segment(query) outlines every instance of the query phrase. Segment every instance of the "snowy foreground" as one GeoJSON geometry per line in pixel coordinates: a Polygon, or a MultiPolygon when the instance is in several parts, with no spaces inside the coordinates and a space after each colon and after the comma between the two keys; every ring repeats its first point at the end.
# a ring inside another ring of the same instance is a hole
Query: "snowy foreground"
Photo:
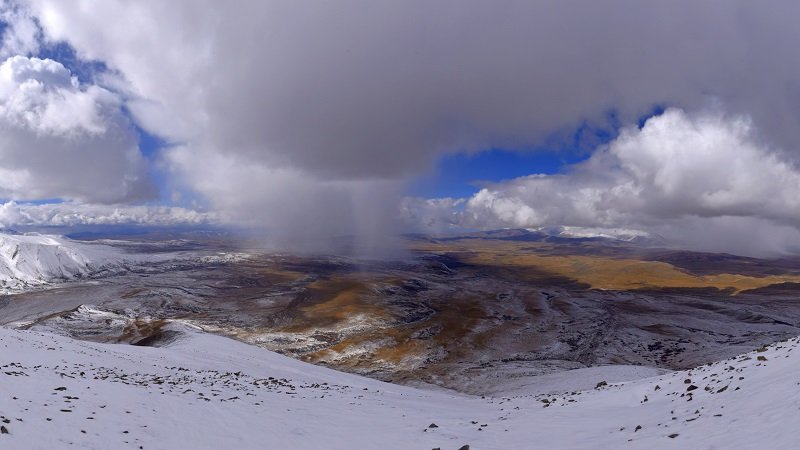
{"type": "MultiPolygon", "coordinates": [[[[800,440],[795,427],[800,421],[800,351],[797,338],[746,355],[688,371],[558,395],[515,392],[514,398],[484,398],[392,385],[307,364],[219,336],[190,331],[168,346],[161,348],[89,343],[53,334],[0,328],[0,449],[113,448],[360,449],[458,449],[467,444],[472,449],[575,448],[797,448],[800,440]]],[[[584,384],[587,372],[564,373],[559,386],[571,377],[584,384]]],[[[547,392],[546,384],[536,389],[547,392]]]]}

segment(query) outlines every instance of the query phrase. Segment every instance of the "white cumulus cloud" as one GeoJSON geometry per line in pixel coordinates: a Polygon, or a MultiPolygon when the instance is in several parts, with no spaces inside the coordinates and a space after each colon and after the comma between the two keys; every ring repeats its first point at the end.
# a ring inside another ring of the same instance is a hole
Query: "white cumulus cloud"
{"type": "Polygon", "coordinates": [[[41,32],[37,23],[27,10],[8,0],[0,0],[0,19],[5,25],[1,35],[0,58],[5,58],[16,55],[21,55],[25,56],[37,53],[40,45],[41,32]]]}
{"type": "Polygon", "coordinates": [[[463,210],[452,209],[453,201],[439,202],[432,212],[430,200],[407,200],[405,215],[427,225],[488,229],[502,227],[540,228],[544,227],[625,228],[645,230],[669,237],[673,241],[690,247],[753,253],[771,253],[789,245],[800,246],[800,168],[792,161],[760,141],[751,120],[742,116],[727,116],[719,111],[691,114],[674,108],[648,120],[641,128],[634,126],[623,129],[617,138],[599,149],[587,160],[571,167],[564,173],[552,175],[531,175],[484,187],[464,203],[463,210]]]}
{"type": "Polygon", "coordinates": [[[122,101],[116,94],[96,85],[83,85],[60,63],[52,60],[13,55],[0,65],[0,175],[0,198],[31,200],[58,198],[90,202],[118,202],[148,199],[155,194],[147,174],[147,163],[140,151],[133,125],[124,113],[122,101]]]}

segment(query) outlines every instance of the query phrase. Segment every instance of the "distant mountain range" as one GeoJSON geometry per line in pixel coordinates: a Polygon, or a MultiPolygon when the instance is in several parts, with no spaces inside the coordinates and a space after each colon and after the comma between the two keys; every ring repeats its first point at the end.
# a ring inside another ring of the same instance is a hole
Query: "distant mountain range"
{"type": "MultiPolygon", "coordinates": [[[[667,245],[667,241],[661,236],[635,230],[623,229],[605,229],[570,227],[545,227],[541,228],[511,228],[460,233],[447,235],[433,236],[436,240],[442,241],[473,238],[482,239],[494,239],[498,240],[562,243],[600,242],[611,243],[634,243],[641,246],[654,247],[667,245]]],[[[414,235],[410,237],[427,239],[432,237],[427,235],[414,235]]]]}

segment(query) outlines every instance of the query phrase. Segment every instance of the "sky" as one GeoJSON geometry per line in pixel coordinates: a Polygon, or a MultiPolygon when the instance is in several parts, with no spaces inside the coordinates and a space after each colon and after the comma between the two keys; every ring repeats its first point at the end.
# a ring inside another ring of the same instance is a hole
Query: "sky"
{"type": "Polygon", "coordinates": [[[310,242],[348,234],[373,243],[400,232],[444,232],[467,229],[522,228],[625,230],[652,235],[683,248],[763,256],[796,253],[800,248],[800,149],[800,59],[793,45],[800,40],[796,2],[706,1],[643,2],[631,0],[378,2],[188,1],[0,0],[0,69],[0,224],[8,228],[25,226],[226,224],[260,230],[275,242],[310,242]]]}

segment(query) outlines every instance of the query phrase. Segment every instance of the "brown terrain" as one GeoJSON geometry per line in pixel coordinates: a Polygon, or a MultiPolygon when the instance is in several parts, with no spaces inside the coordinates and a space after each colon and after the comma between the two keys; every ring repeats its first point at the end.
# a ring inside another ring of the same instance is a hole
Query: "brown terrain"
{"type": "Polygon", "coordinates": [[[401,261],[369,262],[337,257],[281,255],[254,251],[235,261],[133,271],[92,284],[67,285],[51,290],[9,296],[0,301],[1,322],[27,328],[52,327],[84,339],[154,345],[177,336],[167,324],[180,321],[318,364],[401,383],[428,383],[480,394],[503,380],[601,364],[631,364],[673,369],[686,368],[732,356],[768,343],[800,334],[800,273],[794,260],[767,260],[644,248],[634,244],[591,240],[553,241],[524,235],[495,237],[490,235],[443,238],[411,237],[407,242],[415,256],[401,261]],[[89,303],[108,316],[78,308],[89,303]]]}

